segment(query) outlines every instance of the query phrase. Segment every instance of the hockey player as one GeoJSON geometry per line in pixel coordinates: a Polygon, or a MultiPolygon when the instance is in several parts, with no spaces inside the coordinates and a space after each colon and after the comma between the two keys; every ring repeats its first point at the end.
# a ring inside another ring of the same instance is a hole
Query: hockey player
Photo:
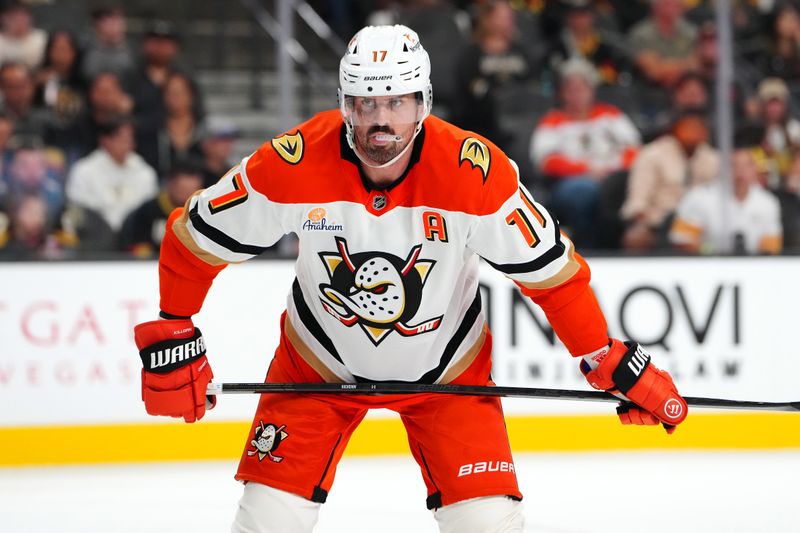
{"type": "MultiPolygon", "coordinates": [[[[479,256],[506,275],[545,312],[554,329],[594,387],[613,392],[628,401],[619,416],[625,424],[664,424],[670,431],[686,417],[687,407],[668,374],[658,369],[637,343],[608,339],[606,321],[589,286],[589,268],[555,221],[520,183],[516,165],[490,141],[431,116],[430,60],[413,30],[400,25],[364,28],[351,40],[340,65],[340,110],[325,112],[265,144],[222,177],[216,185],[198,193],[170,216],[159,262],[161,320],[138,324],[134,335],[143,360],[142,393],[147,413],[198,421],[206,411],[205,389],[212,375],[200,332],[192,323],[216,274],[225,266],[255,257],[289,231],[298,235],[300,245],[295,278],[281,322],[281,338],[266,377],[268,382],[400,382],[490,385],[492,339],[483,314],[478,287],[479,256]]],[[[370,408],[387,408],[399,412],[427,488],[427,504],[444,533],[521,532],[521,500],[499,398],[425,394],[394,396],[262,394],[236,477],[246,483],[232,530],[236,532],[311,532],[349,437],[370,408]]]]}

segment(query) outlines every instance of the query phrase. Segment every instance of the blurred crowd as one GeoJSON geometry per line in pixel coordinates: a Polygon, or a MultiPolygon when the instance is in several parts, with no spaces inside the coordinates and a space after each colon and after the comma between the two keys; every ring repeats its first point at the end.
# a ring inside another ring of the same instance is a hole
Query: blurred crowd
{"type": "Polygon", "coordinates": [[[231,160],[237,130],[231,122],[219,117],[206,117],[197,83],[181,57],[181,41],[175,28],[164,20],[152,20],[136,46],[130,43],[124,9],[117,6],[94,9],[87,18],[91,29],[80,39],[64,29],[44,30],[37,28],[29,5],[14,1],[5,3],[0,20],[0,257],[45,258],[75,257],[84,252],[124,251],[138,257],[151,257],[158,252],[168,214],[198,189],[211,185],[234,164],[231,160]]]}
{"type": "Polygon", "coordinates": [[[432,57],[435,111],[459,126],[488,136],[519,164],[522,178],[536,197],[556,215],[564,229],[581,249],[622,250],[631,253],[769,254],[800,252],[800,123],[795,117],[800,111],[800,11],[797,3],[778,0],[732,0],[733,82],[727,99],[735,120],[731,135],[736,149],[724,166],[716,147],[716,81],[720,55],[714,0],[489,0],[470,2],[417,1],[386,2],[366,19],[374,23],[403,22],[416,29],[432,57]],[[719,179],[724,168],[730,169],[725,179],[719,179]]]}
{"type": "MultiPolygon", "coordinates": [[[[362,24],[407,24],[418,32],[433,64],[434,113],[493,140],[519,164],[522,178],[537,199],[556,215],[566,233],[584,250],[623,250],[629,253],[769,254],[800,253],[800,92],[800,6],[782,0],[732,0],[734,81],[728,99],[734,114],[732,161],[722,162],[716,145],[716,81],[720,52],[713,0],[587,0],[363,1],[357,14],[342,0],[311,2],[345,39],[362,24]]],[[[212,184],[231,167],[236,126],[222,117],[206,117],[202,96],[173,25],[154,19],[136,43],[130,38],[122,6],[102,7],[87,14],[87,30],[80,37],[59,28],[39,29],[29,7],[24,2],[8,1],[0,18],[0,257],[73,257],[83,252],[122,251],[141,258],[156,255],[168,214],[198,189],[212,184]]]]}

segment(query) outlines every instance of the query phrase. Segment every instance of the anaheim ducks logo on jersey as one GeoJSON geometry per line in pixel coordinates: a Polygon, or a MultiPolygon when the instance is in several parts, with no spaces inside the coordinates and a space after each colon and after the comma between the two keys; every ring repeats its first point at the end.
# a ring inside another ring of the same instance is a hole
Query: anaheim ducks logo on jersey
{"type": "Polygon", "coordinates": [[[483,182],[485,183],[488,176],[491,163],[491,154],[485,143],[473,137],[468,137],[462,143],[459,158],[459,167],[465,161],[470,162],[472,168],[479,168],[483,175],[483,182]]]}
{"type": "Polygon", "coordinates": [[[376,346],[394,330],[404,336],[413,336],[435,330],[440,326],[443,315],[414,325],[409,324],[420,307],[423,287],[436,261],[420,259],[421,244],[414,246],[405,259],[383,252],[366,252],[350,254],[345,238],[336,237],[337,252],[324,252],[319,254],[328,272],[331,284],[320,284],[321,300],[324,309],[347,327],[358,324],[376,346]]]}
{"type": "Polygon", "coordinates": [[[296,164],[300,162],[303,156],[304,150],[304,138],[299,130],[294,134],[285,134],[279,137],[272,139],[271,144],[279,156],[285,161],[291,164],[296,164]]]}

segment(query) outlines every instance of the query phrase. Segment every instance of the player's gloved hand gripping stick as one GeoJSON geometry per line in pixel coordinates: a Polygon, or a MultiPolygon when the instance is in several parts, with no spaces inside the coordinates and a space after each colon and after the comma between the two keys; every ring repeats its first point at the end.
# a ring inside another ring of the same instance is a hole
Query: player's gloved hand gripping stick
{"type": "Polygon", "coordinates": [[[207,406],[206,389],[213,376],[207,359],[204,341],[200,330],[195,327],[189,318],[176,320],[159,320],[142,323],[134,327],[134,336],[143,363],[142,378],[142,399],[148,414],[177,417],[183,417],[186,422],[193,422],[203,417],[207,407],[212,409],[216,400],[212,395],[207,406]]]}
{"type": "Polygon", "coordinates": [[[609,392],[624,401],[616,410],[623,424],[650,425],[663,424],[668,433],[672,433],[677,425],[685,419],[688,412],[687,403],[679,393],[669,373],[659,369],[651,362],[651,356],[636,342],[611,339],[609,346],[581,360],[580,369],[592,387],[609,392]]]}

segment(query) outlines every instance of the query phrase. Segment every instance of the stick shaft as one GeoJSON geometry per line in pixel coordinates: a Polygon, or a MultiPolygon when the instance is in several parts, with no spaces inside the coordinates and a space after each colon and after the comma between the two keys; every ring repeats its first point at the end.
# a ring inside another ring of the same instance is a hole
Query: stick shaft
{"type": "MultiPolygon", "coordinates": [[[[620,402],[618,398],[606,392],[518,387],[396,383],[366,383],[346,384],[324,383],[213,383],[208,386],[207,395],[230,394],[298,393],[333,394],[368,394],[366,395],[434,393],[480,396],[494,396],[602,402],[620,402]]],[[[689,406],[708,408],[743,410],[800,411],[800,401],[788,402],[766,402],[694,397],[684,397],[689,406]]]]}

